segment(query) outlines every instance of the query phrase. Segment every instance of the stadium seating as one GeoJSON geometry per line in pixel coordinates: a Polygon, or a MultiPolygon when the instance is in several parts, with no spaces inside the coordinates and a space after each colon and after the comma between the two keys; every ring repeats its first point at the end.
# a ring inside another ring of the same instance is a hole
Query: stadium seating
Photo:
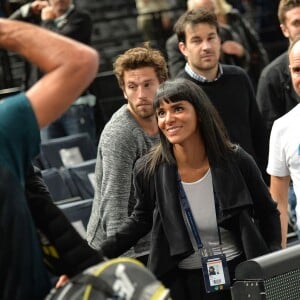
{"type": "Polygon", "coordinates": [[[65,137],[57,138],[42,142],[41,146],[40,157],[40,161],[44,168],[44,169],[53,168],[69,167],[83,162],[84,161],[96,158],[96,146],[90,137],[87,133],[83,133],[79,134],[71,135],[65,137]]]}

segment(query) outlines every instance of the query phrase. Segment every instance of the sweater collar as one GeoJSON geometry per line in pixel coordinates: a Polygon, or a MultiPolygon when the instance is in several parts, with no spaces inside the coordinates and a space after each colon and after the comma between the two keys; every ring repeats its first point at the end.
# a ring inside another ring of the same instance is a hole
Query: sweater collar
{"type": "Polygon", "coordinates": [[[221,77],[223,73],[223,69],[221,64],[218,65],[218,72],[216,78],[212,80],[210,80],[203,76],[193,71],[189,64],[187,63],[186,62],[185,69],[186,73],[192,77],[194,79],[201,82],[212,82],[216,81],[221,77]]]}

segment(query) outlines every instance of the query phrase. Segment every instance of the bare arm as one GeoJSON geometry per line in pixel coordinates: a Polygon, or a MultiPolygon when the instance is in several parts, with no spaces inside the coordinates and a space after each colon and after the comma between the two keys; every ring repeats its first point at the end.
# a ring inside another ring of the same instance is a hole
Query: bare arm
{"type": "Polygon", "coordinates": [[[271,194],[273,199],[278,203],[278,209],[280,212],[281,227],[282,233],[282,247],[285,248],[287,243],[288,220],[288,190],[290,181],[290,177],[289,176],[281,177],[275,176],[271,176],[270,191],[271,194]]]}
{"type": "Polygon", "coordinates": [[[0,19],[0,47],[18,53],[37,66],[46,73],[35,85],[26,92],[34,111],[40,128],[41,128],[53,121],[61,115],[93,80],[97,72],[99,63],[99,58],[97,52],[93,49],[80,43],[31,24],[5,19],[0,19]]]}

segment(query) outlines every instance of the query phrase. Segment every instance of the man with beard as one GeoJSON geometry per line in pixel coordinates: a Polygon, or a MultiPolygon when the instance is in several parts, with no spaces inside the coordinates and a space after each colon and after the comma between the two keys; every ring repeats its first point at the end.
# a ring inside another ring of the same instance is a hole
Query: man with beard
{"type": "Polygon", "coordinates": [[[268,183],[269,178],[266,173],[266,169],[268,152],[268,146],[266,130],[257,106],[254,90],[252,85],[250,79],[243,69],[237,66],[221,64],[219,62],[221,47],[221,43],[219,35],[219,29],[216,15],[208,10],[189,10],[179,18],[175,25],[175,31],[177,35],[179,43],[179,49],[186,58],[187,62],[184,69],[178,76],[191,80],[203,88],[221,116],[232,142],[237,143],[253,156],[261,170],[265,180],[268,183]]]}
{"type": "MultiPolygon", "coordinates": [[[[163,55],[158,51],[145,46],[130,49],[118,57],[114,64],[114,72],[127,102],[113,115],[102,131],[99,143],[95,172],[96,180],[96,188],[92,211],[87,230],[87,240],[93,248],[98,249],[104,240],[113,235],[131,213],[136,202],[134,195],[134,189],[132,179],[133,168],[137,159],[146,153],[159,140],[157,123],[153,106],[154,95],[160,83],[167,79],[167,67],[163,55]]],[[[135,247],[124,255],[134,257],[146,263],[149,251],[149,236],[139,241],[135,247]]]]}
{"type": "MultiPolygon", "coordinates": [[[[241,66],[243,69],[249,65],[250,57],[248,52],[242,44],[240,36],[235,32],[232,29],[229,25],[220,24],[219,32],[221,40],[221,49],[220,62],[222,63],[241,66]]],[[[175,32],[166,42],[166,49],[168,57],[168,67],[171,78],[178,76],[176,75],[184,68],[186,61],[185,57],[183,56],[178,47],[178,38],[175,32]]],[[[187,0],[187,6],[188,10],[197,9],[205,9],[215,13],[216,7],[215,0],[187,0]]]]}

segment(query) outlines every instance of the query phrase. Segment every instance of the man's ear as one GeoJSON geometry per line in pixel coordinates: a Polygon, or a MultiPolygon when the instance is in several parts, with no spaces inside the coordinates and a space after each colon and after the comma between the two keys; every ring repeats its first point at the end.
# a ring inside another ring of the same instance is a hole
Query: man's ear
{"type": "Polygon", "coordinates": [[[126,100],[128,99],[127,95],[124,89],[123,91],[123,95],[126,100]]]}
{"type": "Polygon", "coordinates": [[[186,46],[184,42],[179,42],[178,45],[178,47],[181,53],[186,57],[187,56],[186,53],[186,46]]]}
{"type": "Polygon", "coordinates": [[[280,27],[284,36],[289,39],[290,37],[289,32],[287,28],[284,24],[280,24],[280,27]]]}

